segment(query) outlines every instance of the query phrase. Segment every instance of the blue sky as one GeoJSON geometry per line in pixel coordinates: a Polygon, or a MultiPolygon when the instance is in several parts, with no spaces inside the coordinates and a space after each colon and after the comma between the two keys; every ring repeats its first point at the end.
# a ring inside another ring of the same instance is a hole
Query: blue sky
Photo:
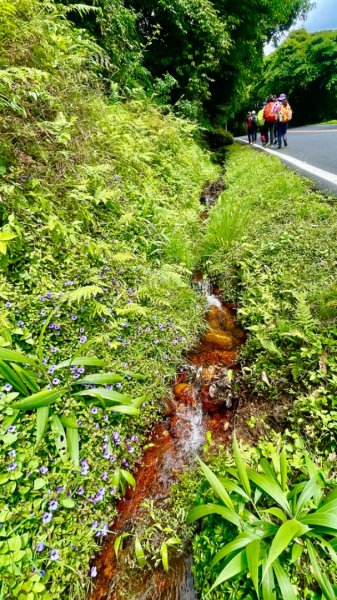
{"type": "MultiPolygon", "coordinates": [[[[311,32],[327,29],[337,29],[337,0],[316,0],[315,2],[316,6],[309,13],[305,21],[297,21],[292,28],[293,29],[304,28],[311,32]]],[[[272,45],[268,44],[265,48],[265,54],[268,54],[275,49],[272,45]]]]}

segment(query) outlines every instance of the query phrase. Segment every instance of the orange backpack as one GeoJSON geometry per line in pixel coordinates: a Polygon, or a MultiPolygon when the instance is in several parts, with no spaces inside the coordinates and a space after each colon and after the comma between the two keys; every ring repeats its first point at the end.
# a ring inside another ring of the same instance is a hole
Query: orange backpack
{"type": "Polygon", "coordinates": [[[272,102],[268,102],[270,103],[267,103],[265,107],[264,106],[263,116],[266,122],[272,122],[276,121],[277,117],[277,113],[275,112],[274,105],[276,103],[272,102]]]}
{"type": "Polygon", "coordinates": [[[289,122],[292,118],[292,110],[289,104],[286,105],[288,106],[283,106],[282,104],[279,114],[279,119],[280,121],[285,123],[289,122]]]}

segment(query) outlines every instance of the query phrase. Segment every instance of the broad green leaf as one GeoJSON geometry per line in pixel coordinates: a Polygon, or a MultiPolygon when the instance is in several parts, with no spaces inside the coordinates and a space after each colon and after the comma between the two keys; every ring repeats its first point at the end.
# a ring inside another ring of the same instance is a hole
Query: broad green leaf
{"type": "Polygon", "coordinates": [[[263,600],[276,600],[275,586],[274,575],[272,567],[266,569],[266,559],[264,559],[262,564],[262,568],[264,573],[264,577],[262,580],[262,594],[263,600]]]}
{"type": "Polygon", "coordinates": [[[306,484],[301,493],[296,503],[296,507],[295,508],[296,512],[295,516],[298,517],[301,511],[305,506],[306,503],[313,497],[318,486],[317,475],[314,475],[306,484]]]}
{"type": "Polygon", "coordinates": [[[265,512],[277,517],[278,518],[283,522],[284,522],[287,520],[287,516],[285,514],[280,508],[276,507],[270,507],[272,508],[260,510],[260,512],[265,512]]]}
{"type": "Polygon", "coordinates": [[[106,406],[106,410],[107,412],[111,412],[123,414],[132,416],[136,416],[139,415],[139,409],[133,406],[127,405],[117,405],[113,406],[106,406]]]}
{"type": "Polygon", "coordinates": [[[36,478],[34,482],[34,490],[38,490],[44,488],[46,484],[47,482],[48,481],[43,478],[36,478]]]}
{"type": "Polygon", "coordinates": [[[167,545],[165,541],[161,546],[161,547],[160,551],[162,564],[165,571],[166,572],[170,571],[169,570],[168,551],[167,545]]]}
{"type": "MultiPolygon", "coordinates": [[[[244,488],[246,492],[250,497],[251,494],[251,490],[248,476],[246,467],[244,462],[241,456],[235,432],[234,431],[233,442],[233,450],[234,458],[240,481],[244,488]]],[[[233,506],[229,507],[233,509],[233,506]]]]}
{"type": "Polygon", "coordinates": [[[179,544],[181,544],[181,539],[178,537],[173,537],[166,540],[166,543],[168,547],[173,546],[179,544]]]}
{"type": "Polygon", "coordinates": [[[272,542],[268,556],[266,565],[266,569],[268,569],[278,557],[287,547],[293,539],[302,535],[308,531],[308,527],[299,522],[293,519],[282,524],[274,538],[272,542]]]}
{"type": "Polygon", "coordinates": [[[319,513],[317,510],[315,513],[312,513],[301,518],[301,522],[308,525],[315,525],[329,528],[337,534],[337,523],[336,512],[319,513]]]}
{"type": "Polygon", "coordinates": [[[278,560],[275,560],[273,564],[273,569],[276,576],[277,581],[280,588],[283,600],[298,600],[298,596],[294,591],[294,589],[288,576],[282,567],[278,560]]]}
{"type": "Polygon", "coordinates": [[[79,425],[78,427],[76,416],[73,414],[72,414],[68,416],[61,415],[63,416],[60,416],[60,420],[63,426],[72,429],[78,429],[79,425]]]}
{"type": "Polygon", "coordinates": [[[69,456],[72,461],[77,468],[79,465],[79,434],[78,429],[74,428],[67,427],[66,431],[67,445],[69,456]]]}
{"type": "Polygon", "coordinates": [[[284,492],[287,490],[287,480],[288,464],[286,452],[285,448],[283,446],[283,448],[280,455],[280,469],[281,483],[281,487],[284,492]]]}
{"type": "Polygon", "coordinates": [[[117,537],[114,543],[114,549],[117,560],[118,558],[119,550],[122,549],[123,541],[125,538],[130,536],[130,534],[126,532],[124,532],[118,536],[117,537]]]}
{"type": "Polygon", "coordinates": [[[291,515],[291,511],[290,506],[286,497],[280,486],[274,480],[267,476],[256,472],[252,470],[248,470],[247,472],[250,480],[260,487],[263,491],[273,498],[287,513],[287,514],[291,515]]]}
{"type": "Polygon", "coordinates": [[[0,359],[11,362],[20,363],[26,364],[26,363],[30,364],[34,366],[37,366],[37,362],[33,359],[26,355],[15,351],[0,347],[0,359]]]}
{"type": "Polygon", "coordinates": [[[292,548],[291,563],[296,563],[299,559],[301,556],[303,552],[304,546],[299,544],[295,542],[292,548]]]}
{"type": "Polygon", "coordinates": [[[55,444],[58,451],[61,457],[65,461],[67,458],[67,451],[66,436],[65,431],[61,422],[59,418],[56,414],[52,414],[51,419],[53,428],[56,433],[55,440],[55,444]]]}
{"type": "Polygon", "coordinates": [[[55,370],[66,368],[72,366],[86,366],[105,367],[105,361],[96,357],[76,356],[73,358],[62,361],[55,366],[55,370]]]}
{"type": "Polygon", "coordinates": [[[258,579],[259,579],[258,575],[260,558],[260,540],[254,540],[249,543],[246,547],[246,555],[248,567],[248,570],[251,576],[252,580],[256,593],[258,599],[260,598],[259,589],[259,583],[258,579]]]}
{"type": "Polygon", "coordinates": [[[70,509],[75,507],[75,501],[71,498],[62,498],[60,501],[63,507],[68,508],[70,509]]]}
{"type": "Polygon", "coordinates": [[[259,540],[264,536],[262,535],[261,537],[251,532],[246,531],[242,532],[233,540],[220,549],[211,561],[210,568],[211,569],[221,560],[230,554],[235,551],[243,548],[253,541],[259,540]]]}
{"type": "Polygon", "coordinates": [[[62,389],[56,391],[54,390],[43,390],[35,394],[29,396],[12,404],[11,407],[15,410],[32,410],[49,405],[53,402],[59,398],[64,394],[66,390],[62,389]]]}
{"type": "Polygon", "coordinates": [[[330,583],[325,574],[321,572],[317,559],[317,555],[316,551],[310,541],[307,538],[306,543],[307,547],[310,561],[312,569],[314,576],[322,591],[324,595],[327,600],[337,600],[333,589],[330,583]]]}
{"type": "Polygon", "coordinates": [[[264,473],[271,478],[276,482],[279,483],[278,480],[277,475],[274,469],[273,465],[270,464],[265,458],[261,458],[259,462],[260,465],[264,473]]]}
{"type": "Polygon", "coordinates": [[[40,391],[40,388],[33,373],[27,369],[24,369],[14,363],[11,363],[12,368],[16,371],[17,375],[21,378],[23,382],[26,386],[31,392],[36,392],[40,391]]]}
{"type": "Polygon", "coordinates": [[[104,388],[96,388],[94,389],[88,389],[78,392],[73,396],[80,396],[101,397],[107,400],[112,400],[110,405],[107,401],[106,404],[107,406],[112,405],[116,403],[127,404],[133,404],[130,395],[122,394],[118,392],[104,388]]]}
{"type": "Polygon", "coordinates": [[[249,495],[239,486],[233,481],[231,479],[224,477],[219,476],[219,479],[227,491],[234,492],[240,495],[244,498],[249,501],[250,499],[249,495]]]}
{"type": "Polygon", "coordinates": [[[240,528],[241,522],[239,516],[233,511],[221,505],[208,503],[210,504],[197,506],[191,509],[187,516],[187,523],[190,524],[199,519],[211,514],[218,514],[222,516],[226,520],[230,522],[240,528]]]}
{"type": "Polygon", "coordinates": [[[4,380],[8,382],[13,386],[16,391],[18,391],[25,396],[29,395],[29,391],[26,386],[22,380],[12,368],[4,361],[0,360],[0,375],[4,380]]]}
{"type": "Polygon", "coordinates": [[[138,564],[142,567],[144,567],[146,563],[146,558],[140,541],[137,535],[135,538],[135,553],[138,564]]]}
{"type": "Polygon", "coordinates": [[[136,381],[142,381],[146,380],[146,376],[144,374],[140,373],[136,373],[129,371],[122,370],[121,373],[123,376],[124,377],[130,377],[136,381]]]}
{"type": "Polygon", "coordinates": [[[310,531],[309,535],[310,539],[314,539],[318,540],[320,545],[323,549],[324,550],[328,552],[334,562],[337,564],[337,554],[333,546],[320,535],[316,533],[316,530],[312,530],[314,531],[310,531]]]}
{"type": "Polygon", "coordinates": [[[337,484],[331,491],[323,500],[322,506],[332,501],[333,500],[337,499],[337,484]]]}
{"type": "Polygon", "coordinates": [[[73,385],[83,384],[106,385],[112,384],[123,381],[123,377],[115,373],[101,373],[103,374],[98,373],[98,374],[89,375],[77,380],[73,382],[73,385]]]}
{"type": "Polygon", "coordinates": [[[48,425],[49,411],[49,407],[47,406],[42,406],[37,409],[36,420],[36,446],[38,445],[43,438],[46,431],[48,425]]]}
{"type": "Polygon", "coordinates": [[[246,552],[247,551],[243,550],[235,556],[228,563],[221,572],[212,586],[210,592],[212,591],[222,583],[227,580],[247,570],[247,565],[246,552]]]}
{"type": "Polygon", "coordinates": [[[21,539],[20,535],[16,535],[6,540],[6,544],[11,552],[15,552],[21,549],[21,539]]]}
{"type": "Polygon", "coordinates": [[[136,482],[133,476],[129,471],[122,469],[120,469],[120,472],[124,479],[134,488],[136,487],[136,482]]]}
{"type": "Polygon", "coordinates": [[[198,461],[205,476],[207,480],[216,494],[224,503],[231,511],[234,511],[234,506],[232,501],[224,486],[222,484],[218,478],[204,462],[198,457],[198,461]]]}

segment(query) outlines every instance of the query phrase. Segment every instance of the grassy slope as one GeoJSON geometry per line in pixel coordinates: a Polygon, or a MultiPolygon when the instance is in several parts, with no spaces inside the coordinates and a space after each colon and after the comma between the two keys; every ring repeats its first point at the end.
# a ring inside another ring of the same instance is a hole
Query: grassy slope
{"type": "MultiPolygon", "coordinates": [[[[335,434],[337,422],[335,391],[337,372],[336,352],[337,338],[336,316],[337,292],[336,284],[337,268],[336,234],[337,224],[337,205],[311,190],[307,181],[287,169],[278,160],[237,146],[231,152],[227,163],[226,190],[211,213],[207,223],[202,251],[202,259],[209,274],[220,282],[224,295],[238,303],[241,320],[249,335],[244,354],[245,374],[249,382],[264,399],[270,399],[272,413],[274,404],[282,402],[284,397],[291,400],[292,408],[288,414],[288,429],[281,435],[270,431],[270,441],[258,444],[259,452],[265,456],[271,456],[275,448],[287,443],[292,470],[289,474],[290,478],[301,470],[301,461],[296,449],[303,444],[329,473],[334,466],[336,446],[335,434]]],[[[206,593],[223,566],[209,572],[209,562],[227,535],[225,521],[215,515],[207,520],[194,542],[195,575],[199,591],[206,593]]],[[[210,598],[240,598],[248,589],[239,581],[222,585],[210,598]]],[[[315,588],[315,583],[307,581],[305,560],[295,568],[293,581],[301,587],[301,598],[313,597],[308,588],[315,588]]],[[[214,464],[217,472],[223,473],[227,458],[223,452],[214,464]]],[[[333,565],[331,561],[325,565],[331,578],[336,580],[333,565]]]]}
{"type": "MultiPolygon", "coordinates": [[[[47,328],[42,344],[46,368],[76,353],[97,355],[105,360],[106,370],[128,369],[146,374],[145,383],[126,380],[121,389],[134,396],[147,395],[139,417],[106,416],[100,407],[95,415],[86,404],[73,399],[64,407],[61,400],[56,406],[80,418],[81,457],[90,465],[86,476],[58,457],[55,434],[51,430],[37,450],[35,446],[35,413],[26,413],[16,424],[16,433],[10,434],[1,428],[0,565],[3,598],[81,598],[88,583],[88,563],[101,537],[94,534],[113,514],[113,504],[119,493],[112,484],[116,465],[131,469],[149,429],[160,413],[161,403],[183,351],[202,327],[202,307],[196,294],[189,288],[189,274],[194,264],[194,248],[199,224],[199,195],[205,182],[215,179],[219,173],[193,139],[193,127],[173,117],[163,115],[148,102],[107,103],[94,70],[93,56],[99,50],[54,11],[46,11],[43,3],[15,0],[0,9],[1,52],[0,57],[0,170],[0,231],[15,234],[0,261],[0,345],[34,354],[44,319],[54,310],[52,321],[57,328],[47,328]],[[60,502],[50,523],[44,526],[41,519],[51,500],[60,502]],[[103,457],[105,439],[113,446],[114,463],[103,457]],[[72,508],[60,507],[67,494],[75,501],[72,508]],[[51,562],[50,550],[57,549],[61,558],[51,562]],[[35,552],[38,541],[47,544],[42,553],[35,552]],[[113,431],[120,435],[121,445],[114,445],[113,431]],[[96,493],[103,486],[106,492],[97,502],[96,493]],[[12,549],[3,540],[13,536],[12,549]],[[49,468],[41,479],[40,467],[49,468]],[[13,471],[7,471],[12,461],[16,465],[13,471]],[[75,493],[84,486],[84,495],[75,493]],[[40,477],[40,484],[34,487],[34,481],[40,477]]],[[[1,418],[10,415],[9,400],[1,380],[1,418]]],[[[53,374],[43,373],[52,386],[53,374]]]]}

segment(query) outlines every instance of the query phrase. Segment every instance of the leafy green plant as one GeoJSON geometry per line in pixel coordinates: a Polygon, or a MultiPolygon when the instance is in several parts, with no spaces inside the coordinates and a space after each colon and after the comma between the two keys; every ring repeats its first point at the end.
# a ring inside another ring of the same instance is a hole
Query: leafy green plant
{"type": "Polygon", "coordinates": [[[202,504],[191,509],[187,519],[191,523],[208,515],[220,515],[237,534],[217,552],[210,564],[211,571],[221,560],[225,563],[213,585],[211,591],[226,581],[249,574],[257,598],[294,600],[298,597],[291,580],[293,571],[309,568],[324,597],[329,600],[335,600],[335,592],[322,566],[322,559],[337,562],[337,486],[328,492],[329,483],[306,454],[305,459],[309,476],[308,480],[291,482],[287,458],[285,450],[272,456],[272,462],[261,457],[257,470],[247,468],[234,435],[233,448],[235,467],[227,466],[225,476],[217,477],[208,466],[199,459],[201,469],[214,493],[223,502],[202,504]]]}

